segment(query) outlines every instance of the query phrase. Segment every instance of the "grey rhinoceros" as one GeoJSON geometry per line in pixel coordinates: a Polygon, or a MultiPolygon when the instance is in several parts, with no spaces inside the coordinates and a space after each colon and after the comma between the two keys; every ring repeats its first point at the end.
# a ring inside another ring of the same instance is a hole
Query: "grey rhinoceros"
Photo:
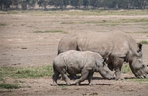
{"type": "Polygon", "coordinates": [[[76,84],[78,85],[87,78],[90,86],[92,83],[92,77],[94,72],[98,72],[102,75],[101,76],[105,77],[109,79],[113,78],[113,72],[106,66],[105,61],[107,59],[103,59],[101,55],[100,54],[89,51],[79,51],[71,50],[66,52],[65,52],[58,55],[53,61],[53,67],[54,71],[53,78],[53,84],[51,85],[57,85],[57,81],[59,74],[61,74],[63,79],[66,81],[67,85],[69,85],[71,84],[70,80],[66,74],[67,73],[71,75],[81,73],[81,77],[75,81],[76,82],[72,84],[76,84]]]}
{"type": "Polygon", "coordinates": [[[124,33],[120,32],[88,32],[84,33],[78,32],[80,33],[70,33],[63,37],[59,43],[58,48],[58,54],[59,54],[66,51],[71,50],[88,51],[92,51],[100,54],[103,58],[105,57],[109,57],[108,64],[108,66],[112,71],[114,68],[116,77],[117,80],[121,79],[125,79],[121,76],[121,69],[124,62],[129,62],[130,67],[134,75],[139,78],[145,78],[148,73],[147,65],[143,62],[142,57],[142,44],[137,44],[135,40],[130,36],[129,36],[124,33]]]}

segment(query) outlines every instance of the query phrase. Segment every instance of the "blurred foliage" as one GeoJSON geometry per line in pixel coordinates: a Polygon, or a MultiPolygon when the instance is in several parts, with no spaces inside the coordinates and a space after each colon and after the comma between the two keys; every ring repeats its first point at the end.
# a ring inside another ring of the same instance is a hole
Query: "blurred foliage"
{"type": "Polygon", "coordinates": [[[47,7],[50,6],[54,6],[54,8],[62,10],[66,8],[69,4],[70,5],[74,8],[77,9],[95,9],[99,8],[110,9],[108,8],[117,9],[145,9],[148,5],[148,0],[0,0],[0,9],[3,10],[8,10],[13,7],[15,9],[19,9],[19,5],[20,5],[22,10],[33,9],[34,9],[37,4],[38,6],[44,8],[42,9],[47,10],[47,7]]]}

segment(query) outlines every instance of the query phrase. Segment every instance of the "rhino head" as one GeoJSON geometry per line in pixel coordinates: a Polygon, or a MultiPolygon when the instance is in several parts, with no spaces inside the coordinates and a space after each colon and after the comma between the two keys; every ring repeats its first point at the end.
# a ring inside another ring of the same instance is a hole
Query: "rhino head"
{"type": "Polygon", "coordinates": [[[131,69],[134,75],[138,78],[146,78],[147,74],[148,74],[148,70],[147,65],[142,59],[142,44],[138,44],[138,49],[136,54],[132,55],[132,57],[130,58],[132,58],[129,63],[131,69]]]}
{"type": "Polygon", "coordinates": [[[106,62],[108,59],[109,58],[105,58],[102,63],[104,65],[100,66],[99,65],[99,70],[98,70],[100,74],[103,78],[109,79],[113,79],[114,78],[114,74],[108,67],[106,63],[106,62]]]}
{"type": "Polygon", "coordinates": [[[134,60],[133,64],[130,64],[130,67],[132,71],[137,78],[146,78],[147,74],[148,74],[148,70],[147,65],[141,60],[143,59],[139,59],[139,58],[135,60],[134,60]]]}

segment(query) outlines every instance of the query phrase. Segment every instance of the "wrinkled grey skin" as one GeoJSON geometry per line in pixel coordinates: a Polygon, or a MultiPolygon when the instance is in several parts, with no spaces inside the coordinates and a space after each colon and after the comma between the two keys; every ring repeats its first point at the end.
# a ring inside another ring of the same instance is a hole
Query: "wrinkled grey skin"
{"type": "Polygon", "coordinates": [[[107,78],[109,79],[113,78],[113,72],[109,70],[109,69],[105,64],[105,62],[101,55],[97,54],[99,53],[95,53],[88,51],[80,52],[82,51],[80,51],[71,50],[60,54],[56,57],[55,58],[53,61],[53,67],[54,71],[53,78],[53,84],[51,85],[57,85],[57,80],[59,76],[59,74],[61,74],[63,79],[64,79],[68,86],[69,85],[71,84],[70,80],[66,74],[67,73],[71,75],[81,73],[81,77],[75,81],[76,82],[72,84],[76,84],[78,85],[83,81],[87,79],[88,79],[89,85],[93,84],[92,83],[92,77],[94,72],[99,72],[102,76],[107,78]]]}
{"type": "Polygon", "coordinates": [[[124,79],[121,75],[121,69],[124,62],[129,62],[130,67],[134,75],[139,78],[145,78],[148,73],[147,65],[143,62],[142,57],[142,44],[137,44],[133,38],[129,36],[124,33],[120,32],[103,32],[105,33],[97,32],[90,32],[84,33],[78,32],[80,33],[70,33],[63,37],[59,43],[58,48],[58,54],[70,50],[89,51],[95,52],[100,54],[103,58],[108,57],[109,57],[108,64],[108,66],[112,71],[114,68],[116,77],[117,80],[124,79]]]}

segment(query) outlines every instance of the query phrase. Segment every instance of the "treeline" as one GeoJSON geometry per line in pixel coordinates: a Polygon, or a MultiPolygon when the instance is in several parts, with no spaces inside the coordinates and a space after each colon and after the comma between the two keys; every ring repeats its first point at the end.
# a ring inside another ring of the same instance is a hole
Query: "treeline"
{"type": "Polygon", "coordinates": [[[105,9],[144,9],[148,8],[148,0],[0,0],[0,10],[9,10],[14,9],[18,10],[19,9],[24,10],[31,9],[35,9],[37,5],[40,9],[41,8],[44,10],[54,9],[58,9],[62,10],[70,8],[79,9],[96,9],[100,8],[105,9]],[[69,6],[71,7],[68,7],[69,6]]]}

